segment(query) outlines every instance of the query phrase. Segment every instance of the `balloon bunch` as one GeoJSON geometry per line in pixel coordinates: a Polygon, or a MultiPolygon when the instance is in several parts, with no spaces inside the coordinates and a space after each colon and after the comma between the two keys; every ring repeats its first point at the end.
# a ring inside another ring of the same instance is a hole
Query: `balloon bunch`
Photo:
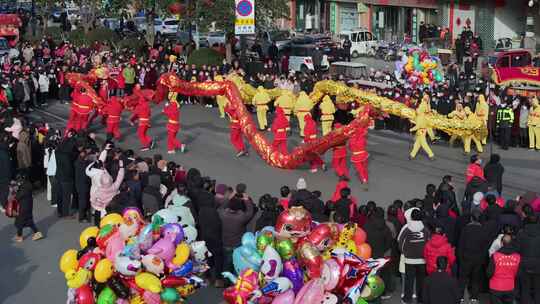
{"type": "Polygon", "coordinates": [[[223,292],[223,296],[227,303],[235,304],[248,303],[295,304],[306,303],[346,303],[355,304],[373,300],[379,297],[384,292],[384,281],[375,273],[388,261],[384,259],[371,259],[371,249],[366,242],[366,233],[354,224],[317,223],[312,221],[311,214],[302,207],[293,207],[279,214],[275,227],[266,227],[256,233],[246,232],[242,238],[242,245],[233,251],[233,263],[237,276],[227,272],[222,274],[234,284],[223,292]]]}
{"type": "Polygon", "coordinates": [[[146,223],[138,208],[127,208],[122,214],[111,213],[101,219],[99,228],[94,226],[86,228],[80,235],[80,250],[70,249],[63,254],[59,262],[60,269],[65,275],[68,288],[68,303],[79,304],[130,304],[137,303],[160,304],[182,303],[182,299],[188,296],[204,285],[204,280],[197,276],[207,270],[206,258],[210,255],[204,242],[191,242],[185,234],[182,223],[166,223],[161,216],[154,216],[151,223],[146,223]]]}
{"type": "Polygon", "coordinates": [[[404,56],[400,65],[407,76],[406,79],[412,86],[422,86],[431,88],[436,83],[443,82],[444,78],[442,72],[442,66],[439,58],[434,56],[430,56],[427,50],[417,49],[413,49],[409,51],[408,56],[404,56]]]}

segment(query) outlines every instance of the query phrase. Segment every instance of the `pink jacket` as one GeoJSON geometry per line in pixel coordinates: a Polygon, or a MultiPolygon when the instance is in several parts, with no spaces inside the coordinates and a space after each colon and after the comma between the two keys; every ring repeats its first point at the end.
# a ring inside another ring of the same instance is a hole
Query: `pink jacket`
{"type": "Polygon", "coordinates": [[[98,182],[95,188],[96,192],[91,192],[90,200],[92,208],[99,211],[104,211],[105,209],[112,200],[119,192],[118,190],[123,180],[124,176],[124,168],[120,168],[116,179],[114,182],[110,174],[106,170],[102,173],[98,182]]]}

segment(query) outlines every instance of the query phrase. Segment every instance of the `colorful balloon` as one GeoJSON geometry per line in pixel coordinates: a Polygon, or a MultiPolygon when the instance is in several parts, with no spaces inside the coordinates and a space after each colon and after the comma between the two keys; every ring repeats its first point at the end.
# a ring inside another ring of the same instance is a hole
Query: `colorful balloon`
{"type": "Polygon", "coordinates": [[[180,300],[180,296],[177,290],[173,288],[165,288],[161,294],[160,295],[161,300],[166,303],[171,304],[176,303],[180,300]]]}
{"type": "Polygon", "coordinates": [[[276,232],[280,238],[285,239],[291,239],[294,243],[300,238],[304,237],[310,232],[311,228],[312,219],[311,215],[307,210],[300,206],[296,207],[292,207],[287,210],[283,211],[278,217],[275,227],[276,232]]]}
{"type": "Polygon", "coordinates": [[[107,225],[118,226],[124,222],[124,220],[122,216],[120,214],[116,213],[112,213],[108,214],[100,220],[100,228],[102,228],[107,225]]]}
{"type": "Polygon", "coordinates": [[[287,291],[283,293],[276,296],[271,303],[274,304],[290,304],[294,302],[295,296],[295,292],[292,291],[294,290],[287,290],[287,291]]]}
{"type": "Polygon", "coordinates": [[[120,278],[116,277],[111,277],[108,283],[108,287],[114,292],[117,297],[122,299],[126,299],[128,298],[130,294],[130,290],[129,289],[120,278]]]}
{"type": "Polygon", "coordinates": [[[281,259],[277,251],[271,246],[267,246],[264,252],[262,259],[262,263],[260,269],[260,271],[263,276],[265,281],[268,282],[278,277],[282,271],[283,267],[281,259]]]}
{"type": "Polygon", "coordinates": [[[163,237],[164,238],[168,238],[172,239],[175,246],[179,244],[184,240],[184,234],[182,226],[180,224],[172,223],[168,223],[170,224],[166,224],[161,227],[161,233],[163,237]]]}
{"type": "Polygon", "coordinates": [[[112,276],[114,271],[114,267],[112,262],[106,258],[103,258],[98,262],[94,271],[94,277],[96,281],[100,283],[104,283],[112,276]]]}
{"type": "Polygon", "coordinates": [[[294,255],[294,245],[290,239],[285,239],[283,240],[278,240],[276,243],[276,249],[280,255],[283,260],[287,260],[293,257],[294,255]]]}
{"type": "Polygon", "coordinates": [[[305,284],[296,296],[294,304],[315,303],[319,303],[323,300],[324,296],[324,289],[323,285],[322,280],[318,279],[312,279],[305,284]]]}
{"type": "Polygon", "coordinates": [[[113,291],[109,287],[105,287],[100,293],[97,300],[97,304],[115,304],[117,297],[113,291]]]}
{"type": "Polygon", "coordinates": [[[75,294],[76,303],[79,304],[93,304],[95,303],[94,296],[92,289],[88,284],[86,284],[76,289],[75,294]]]}
{"type": "Polygon", "coordinates": [[[354,239],[354,241],[358,246],[366,242],[367,236],[366,232],[361,228],[359,227],[357,227],[356,231],[355,231],[353,239],[354,239]]]}
{"type": "Polygon", "coordinates": [[[92,227],[88,227],[81,232],[79,239],[79,243],[81,248],[84,248],[89,244],[87,243],[89,238],[92,237],[96,238],[99,232],[99,228],[95,226],[90,226],[92,227]]]}
{"type": "Polygon", "coordinates": [[[162,290],[162,286],[160,280],[154,275],[146,272],[142,272],[135,276],[135,281],[138,287],[151,292],[152,293],[160,293],[162,290]]]}
{"type": "Polygon", "coordinates": [[[257,251],[261,254],[263,254],[267,246],[272,246],[274,239],[273,233],[269,231],[265,231],[260,233],[257,237],[256,241],[257,251]]]}
{"type": "Polygon", "coordinates": [[[379,276],[375,275],[369,275],[367,279],[367,281],[362,291],[360,297],[367,301],[373,301],[384,293],[385,285],[383,280],[379,276]]]}
{"type": "Polygon", "coordinates": [[[325,260],[321,276],[322,281],[323,279],[324,288],[326,291],[330,291],[334,290],[337,286],[340,280],[341,268],[337,261],[333,259],[325,260]]]}
{"type": "Polygon", "coordinates": [[[59,266],[60,270],[64,273],[68,272],[68,271],[77,269],[78,266],[77,251],[78,250],[72,249],[65,251],[61,258],[59,262],[59,266]]]}
{"type": "Polygon", "coordinates": [[[288,278],[291,282],[294,293],[298,293],[302,287],[304,282],[304,276],[303,271],[298,262],[295,258],[291,258],[290,260],[286,260],[283,264],[282,276],[288,278]]]}

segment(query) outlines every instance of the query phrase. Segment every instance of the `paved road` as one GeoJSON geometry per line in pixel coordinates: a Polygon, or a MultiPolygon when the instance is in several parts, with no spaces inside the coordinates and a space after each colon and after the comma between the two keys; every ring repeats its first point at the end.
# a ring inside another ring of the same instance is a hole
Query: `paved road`
{"type": "MultiPolygon", "coordinates": [[[[295,185],[299,177],[305,176],[309,189],[321,189],[325,200],[332,193],[337,179],[332,171],[310,174],[307,167],[296,171],[288,171],[270,168],[254,152],[247,158],[236,159],[228,140],[228,130],[226,121],[219,119],[216,110],[187,105],[182,110],[182,128],[181,138],[188,146],[188,152],[169,157],[164,146],[166,132],[164,126],[165,120],[156,108],[150,134],[160,141],[157,150],[142,154],[148,157],[157,152],[188,167],[197,167],[205,174],[213,176],[218,182],[233,185],[239,182],[247,183],[249,193],[256,198],[267,192],[277,195],[280,185],[295,185]]],[[[58,269],[58,258],[66,249],[78,247],[78,235],[84,227],[74,220],[58,220],[53,209],[49,207],[42,194],[36,194],[34,215],[38,226],[48,238],[38,242],[27,240],[21,244],[14,244],[11,240],[15,232],[12,221],[0,216],[0,241],[2,245],[0,252],[0,275],[0,303],[33,303],[39,297],[45,303],[63,303],[65,299],[65,281],[58,269]]],[[[369,143],[371,184],[368,192],[363,192],[355,179],[352,184],[353,194],[363,203],[371,199],[384,207],[395,199],[405,200],[423,196],[426,183],[438,183],[444,174],[454,174],[457,185],[462,185],[467,160],[457,148],[452,150],[445,145],[436,145],[433,148],[438,160],[431,162],[422,154],[414,161],[409,161],[407,157],[412,141],[410,136],[383,131],[369,131],[369,143]]],[[[505,179],[505,192],[511,197],[528,189],[537,189],[540,178],[540,154],[521,149],[502,151],[494,150],[502,155],[502,161],[506,168],[505,179]]],[[[47,120],[57,127],[64,126],[69,106],[53,103],[44,111],[33,112],[33,118],[47,120]]],[[[190,303],[218,303],[220,298],[218,289],[206,289],[190,299],[190,303]]],[[[124,136],[121,146],[135,149],[139,147],[134,128],[123,123],[122,128],[124,136]]],[[[290,147],[299,143],[299,137],[293,137],[289,142],[290,147]]],[[[397,296],[390,303],[399,303],[397,296]]],[[[102,134],[102,128],[95,129],[102,134]]]]}

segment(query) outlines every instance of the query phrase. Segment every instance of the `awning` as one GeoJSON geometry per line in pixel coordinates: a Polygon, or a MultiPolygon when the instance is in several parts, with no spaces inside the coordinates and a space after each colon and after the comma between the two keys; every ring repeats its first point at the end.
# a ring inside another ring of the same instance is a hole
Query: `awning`
{"type": "Polygon", "coordinates": [[[508,68],[495,68],[492,76],[495,83],[499,85],[510,85],[514,83],[519,83],[537,86],[540,86],[540,68],[532,67],[512,67],[508,68]]]}
{"type": "Polygon", "coordinates": [[[399,6],[419,8],[437,9],[438,5],[437,0],[360,0],[365,4],[377,5],[390,6],[399,6]]]}

